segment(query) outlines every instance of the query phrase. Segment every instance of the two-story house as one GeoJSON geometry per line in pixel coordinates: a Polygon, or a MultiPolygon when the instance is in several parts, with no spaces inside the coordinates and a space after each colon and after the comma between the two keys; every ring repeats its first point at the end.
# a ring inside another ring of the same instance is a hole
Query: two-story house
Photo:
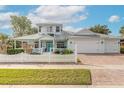
{"type": "MultiPolygon", "coordinates": [[[[65,48],[74,49],[75,45],[77,46],[77,52],[80,53],[120,53],[120,38],[108,35],[106,35],[95,33],[87,29],[84,29],[77,32],[73,32],[73,33],[68,31],[64,31],[63,29],[63,25],[62,24],[52,23],[39,23],[41,24],[37,24],[38,29],[38,33],[36,34],[30,35],[19,37],[14,38],[15,41],[27,42],[28,45],[32,45],[32,52],[48,52],[51,50],[49,49],[56,48],[61,49],[65,48]]],[[[16,47],[16,42],[15,45],[16,47]]]]}
{"type": "MultiPolygon", "coordinates": [[[[14,38],[14,40],[24,42],[26,42],[30,45],[32,45],[32,51],[36,52],[37,51],[42,50],[42,52],[49,52],[51,48],[53,50],[52,48],[67,48],[67,42],[69,33],[68,33],[64,31],[63,30],[63,25],[61,24],[52,23],[52,24],[43,23],[41,24],[37,24],[38,29],[38,33],[36,34],[24,36],[20,37],[14,38]]],[[[16,43],[15,46],[16,48],[16,43]]]]}

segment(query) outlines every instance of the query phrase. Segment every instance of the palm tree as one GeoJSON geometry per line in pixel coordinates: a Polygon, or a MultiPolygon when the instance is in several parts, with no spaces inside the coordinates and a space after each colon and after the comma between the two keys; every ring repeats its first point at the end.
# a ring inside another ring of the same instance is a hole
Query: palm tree
{"type": "Polygon", "coordinates": [[[107,34],[107,36],[110,32],[111,34],[111,32],[108,27],[107,25],[103,25],[97,24],[99,25],[96,25],[90,28],[90,30],[96,33],[107,34]]]}
{"type": "Polygon", "coordinates": [[[120,29],[120,32],[121,36],[124,36],[124,27],[123,25],[120,29]]]}

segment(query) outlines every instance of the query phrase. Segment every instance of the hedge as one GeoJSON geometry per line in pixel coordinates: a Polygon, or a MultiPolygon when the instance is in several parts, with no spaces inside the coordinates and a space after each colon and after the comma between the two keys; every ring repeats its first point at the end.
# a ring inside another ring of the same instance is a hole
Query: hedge
{"type": "Polygon", "coordinates": [[[7,54],[13,55],[11,54],[16,54],[24,52],[24,49],[9,49],[7,50],[7,54]]]}
{"type": "Polygon", "coordinates": [[[60,49],[54,51],[56,52],[53,53],[58,54],[72,54],[73,52],[73,51],[69,49],[59,50],[60,49]]]}
{"type": "Polygon", "coordinates": [[[123,53],[124,55],[124,47],[121,47],[120,49],[120,53],[123,53]]]}

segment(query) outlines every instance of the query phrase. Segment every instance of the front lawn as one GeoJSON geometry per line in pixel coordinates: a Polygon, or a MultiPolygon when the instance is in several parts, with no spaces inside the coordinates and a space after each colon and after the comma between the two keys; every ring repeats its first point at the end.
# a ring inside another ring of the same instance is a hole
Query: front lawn
{"type": "Polygon", "coordinates": [[[91,74],[89,70],[83,69],[0,69],[0,84],[3,85],[1,84],[8,85],[6,84],[13,85],[42,85],[87,85],[91,84],[91,74]]]}

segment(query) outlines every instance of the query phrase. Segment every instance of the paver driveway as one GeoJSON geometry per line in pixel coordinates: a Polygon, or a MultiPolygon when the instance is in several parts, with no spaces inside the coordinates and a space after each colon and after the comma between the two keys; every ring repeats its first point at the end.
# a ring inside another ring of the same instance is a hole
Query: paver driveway
{"type": "Polygon", "coordinates": [[[103,54],[105,55],[89,54],[79,54],[78,56],[84,65],[89,66],[94,66],[104,68],[102,69],[91,69],[92,77],[92,84],[95,85],[113,85],[111,86],[115,85],[118,86],[123,85],[124,87],[124,55],[120,54],[109,54],[107,55],[103,54]]]}
{"type": "Polygon", "coordinates": [[[78,56],[81,60],[83,64],[96,65],[124,65],[124,55],[122,54],[79,54],[78,56]]]}
{"type": "Polygon", "coordinates": [[[95,85],[112,85],[112,86],[116,85],[117,86],[124,85],[124,70],[119,70],[115,69],[117,70],[113,69],[93,69],[91,70],[92,76],[92,84],[95,85]]]}

